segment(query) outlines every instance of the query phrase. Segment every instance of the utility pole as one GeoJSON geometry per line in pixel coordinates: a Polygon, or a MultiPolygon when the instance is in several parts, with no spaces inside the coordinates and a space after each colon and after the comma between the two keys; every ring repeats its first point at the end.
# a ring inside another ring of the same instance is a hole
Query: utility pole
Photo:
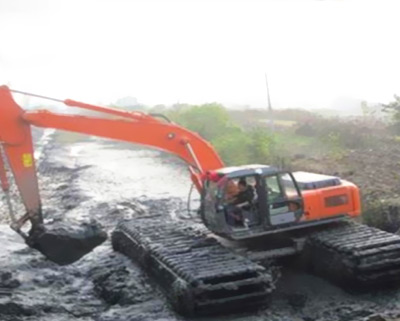
{"type": "Polygon", "coordinates": [[[267,89],[268,105],[268,111],[271,112],[272,112],[272,107],[270,97],[269,86],[268,81],[267,74],[265,71],[266,90],[267,89]]]}
{"type": "Polygon", "coordinates": [[[265,71],[265,77],[267,93],[268,103],[268,107],[269,121],[269,125],[271,130],[274,131],[274,121],[272,113],[272,106],[270,98],[269,86],[268,81],[267,74],[265,71]]]}

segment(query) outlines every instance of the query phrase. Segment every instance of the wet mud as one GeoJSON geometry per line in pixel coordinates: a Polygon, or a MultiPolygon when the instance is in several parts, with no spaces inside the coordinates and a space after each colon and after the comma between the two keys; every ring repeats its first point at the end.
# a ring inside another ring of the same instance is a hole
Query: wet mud
{"type": "MultiPolygon", "coordinates": [[[[187,196],[190,186],[189,176],[180,160],[157,151],[94,139],[67,141],[56,134],[42,151],[39,166],[39,176],[45,221],[50,224],[90,224],[92,218],[100,223],[109,236],[119,221],[143,216],[150,212],[161,213],[153,219],[163,220],[167,217],[178,220],[184,220],[200,227],[199,223],[187,209],[187,196]]],[[[193,320],[177,315],[169,305],[158,285],[136,264],[121,254],[112,250],[110,238],[73,264],[61,266],[45,259],[39,251],[26,246],[23,239],[7,226],[6,210],[1,203],[0,245],[0,320],[43,321],[57,320],[104,321],[161,320],[193,320]]],[[[233,313],[212,317],[198,318],[194,320],[270,320],[274,321],[299,320],[309,321],[364,320],[394,320],[400,317],[400,290],[378,290],[365,294],[350,294],[322,279],[294,268],[289,260],[281,270],[282,275],[277,284],[267,308],[243,313],[233,313]]],[[[191,205],[195,209],[195,199],[191,205]]],[[[42,136],[38,133],[37,141],[42,136]]],[[[19,201],[16,195],[14,201],[19,201]]]]}

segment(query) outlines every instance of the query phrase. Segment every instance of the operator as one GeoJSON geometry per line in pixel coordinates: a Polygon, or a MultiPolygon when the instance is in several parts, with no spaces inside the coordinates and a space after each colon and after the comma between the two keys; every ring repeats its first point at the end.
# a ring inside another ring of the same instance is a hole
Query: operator
{"type": "Polygon", "coordinates": [[[242,209],[248,205],[253,201],[254,197],[254,188],[250,185],[248,185],[245,178],[241,178],[238,183],[238,192],[228,203],[227,214],[227,220],[229,224],[233,226],[240,225],[244,225],[244,220],[243,213],[242,209]]]}
{"type": "Polygon", "coordinates": [[[238,186],[233,180],[229,180],[226,185],[225,190],[225,199],[228,203],[232,203],[240,191],[238,186]]]}
{"type": "Polygon", "coordinates": [[[238,207],[242,207],[250,204],[254,198],[254,188],[250,185],[248,185],[246,180],[245,178],[241,178],[238,183],[238,185],[239,193],[235,196],[232,204],[238,206],[238,207]]]}

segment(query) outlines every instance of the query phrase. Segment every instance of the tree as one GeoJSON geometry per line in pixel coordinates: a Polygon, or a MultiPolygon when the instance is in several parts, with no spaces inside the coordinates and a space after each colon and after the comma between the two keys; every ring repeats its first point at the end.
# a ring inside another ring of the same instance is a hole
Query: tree
{"type": "Polygon", "coordinates": [[[393,101],[388,104],[383,104],[383,111],[391,114],[393,122],[393,126],[392,126],[396,133],[400,134],[400,96],[394,95],[394,101],[393,101]]]}
{"type": "Polygon", "coordinates": [[[370,107],[369,107],[367,102],[366,101],[362,101],[361,104],[361,108],[363,116],[365,117],[369,116],[370,112],[371,112],[370,107]]]}
{"type": "Polygon", "coordinates": [[[226,133],[229,128],[234,126],[226,109],[220,104],[213,103],[211,104],[206,104],[198,106],[194,106],[188,109],[181,109],[176,113],[172,112],[171,118],[182,126],[198,133],[207,140],[210,141],[226,133]]]}
{"type": "Polygon", "coordinates": [[[271,158],[271,152],[274,145],[274,141],[273,136],[263,127],[247,128],[243,128],[233,120],[228,112],[221,104],[214,103],[197,106],[190,106],[176,105],[169,111],[168,116],[176,123],[197,133],[212,144],[216,149],[226,165],[239,165],[253,163],[267,163],[271,158]]]}
{"type": "Polygon", "coordinates": [[[219,137],[212,141],[212,143],[227,166],[234,165],[243,165],[249,163],[249,151],[251,144],[251,138],[245,133],[239,129],[233,130],[219,137]]]}

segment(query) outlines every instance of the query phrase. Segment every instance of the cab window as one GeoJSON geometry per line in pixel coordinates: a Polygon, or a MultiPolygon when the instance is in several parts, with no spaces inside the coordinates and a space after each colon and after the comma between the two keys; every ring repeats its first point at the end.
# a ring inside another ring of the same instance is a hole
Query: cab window
{"type": "Polygon", "coordinates": [[[290,199],[297,198],[300,196],[298,191],[296,187],[292,177],[287,173],[283,174],[281,174],[281,179],[284,190],[285,196],[290,199]]]}
{"type": "Polygon", "coordinates": [[[207,181],[205,197],[205,210],[209,212],[214,212],[217,204],[220,202],[222,195],[220,187],[216,182],[212,181],[207,181]]]}
{"type": "Polygon", "coordinates": [[[273,175],[275,176],[269,176],[265,178],[266,188],[269,203],[271,203],[284,196],[281,187],[279,183],[279,180],[277,175],[273,175]]]}
{"type": "MultiPolygon", "coordinates": [[[[293,200],[297,201],[299,199],[300,195],[292,178],[289,174],[285,173],[283,174],[278,174],[266,177],[265,178],[266,189],[268,206],[269,206],[270,214],[274,215],[286,213],[293,210],[293,200]]],[[[299,205],[295,206],[298,210],[299,205]]]]}

